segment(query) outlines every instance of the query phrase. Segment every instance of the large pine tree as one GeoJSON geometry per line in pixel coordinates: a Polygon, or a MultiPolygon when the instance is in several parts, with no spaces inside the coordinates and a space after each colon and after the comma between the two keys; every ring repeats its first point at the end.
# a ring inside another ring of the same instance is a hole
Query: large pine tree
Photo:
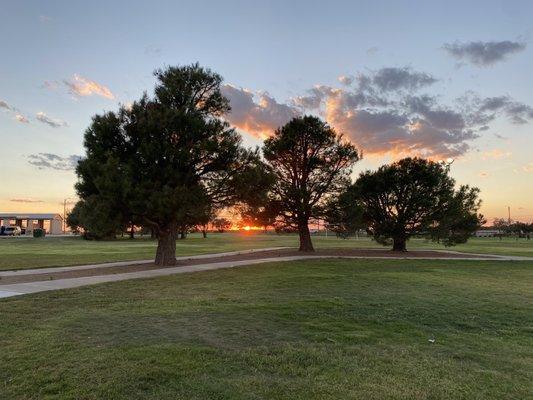
{"type": "Polygon", "coordinates": [[[194,64],[182,67],[171,67],[155,72],[157,83],[154,96],[145,95],[129,107],[121,107],[118,112],[95,117],[85,134],[86,157],[79,163],[77,170],[79,180],[76,187],[82,202],[93,207],[100,202],[106,205],[105,210],[121,216],[117,220],[127,219],[152,229],[159,240],[155,260],[156,265],[175,265],[175,241],[179,227],[203,221],[206,209],[228,205],[240,200],[242,195],[254,191],[249,188],[260,181],[246,181],[246,176],[256,176],[260,169],[257,152],[245,150],[241,145],[241,138],[222,118],[230,109],[228,100],[222,96],[220,89],[222,79],[220,75],[194,64]]]}

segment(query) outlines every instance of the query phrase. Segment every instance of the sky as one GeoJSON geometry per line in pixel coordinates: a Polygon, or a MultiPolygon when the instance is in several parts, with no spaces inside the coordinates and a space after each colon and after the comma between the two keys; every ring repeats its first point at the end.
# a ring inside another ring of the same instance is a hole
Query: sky
{"type": "Polygon", "coordinates": [[[223,94],[229,98],[232,110],[226,118],[243,136],[244,145],[254,146],[291,118],[303,114],[319,115],[363,152],[363,160],[356,164],[353,175],[405,156],[423,156],[438,160],[453,160],[451,172],[458,183],[480,187],[485,218],[506,217],[508,205],[515,220],[533,221],[533,77],[530,70],[533,64],[533,3],[528,1],[262,1],[181,1],[0,1],[0,152],[0,212],[62,212],[64,200],[75,201],[75,162],[84,155],[83,134],[95,114],[115,110],[154,90],[154,69],[197,62],[224,76],[223,94]]]}

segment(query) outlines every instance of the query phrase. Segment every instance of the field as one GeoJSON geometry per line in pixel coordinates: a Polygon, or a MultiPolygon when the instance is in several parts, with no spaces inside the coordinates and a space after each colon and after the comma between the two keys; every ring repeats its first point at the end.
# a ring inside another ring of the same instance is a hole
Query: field
{"type": "MultiPolygon", "coordinates": [[[[0,238],[0,270],[72,265],[145,259],[153,259],[157,242],[149,239],[118,239],[114,241],[86,241],[79,238],[57,238],[49,237],[44,239],[22,238],[0,238]]],[[[206,240],[196,233],[186,239],[177,241],[177,255],[188,255],[258,248],[285,246],[297,246],[298,241],[296,235],[279,235],[248,232],[250,233],[239,233],[211,234],[206,240]]],[[[450,248],[453,250],[474,253],[528,256],[533,256],[533,240],[519,239],[473,238],[467,244],[450,248]]],[[[383,247],[366,238],[342,240],[335,237],[315,236],[313,240],[316,248],[355,247],[383,247]]],[[[408,249],[444,249],[444,246],[419,239],[408,242],[408,249]]]]}
{"type": "Polygon", "coordinates": [[[0,399],[7,399],[434,399],[524,399],[531,396],[533,373],[533,262],[356,260],[325,260],[272,264],[143,280],[134,280],[0,300],[0,399]]]}
{"type": "MultiPolygon", "coordinates": [[[[402,399],[524,399],[531,396],[533,372],[533,261],[415,260],[345,260],[331,259],[268,264],[120,282],[0,299],[0,400],[33,399],[402,399]]],[[[95,242],[74,238],[0,239],[0,269],[28,268],[153,258],[156,242],[148,239],[95,242]]],[[[211,234],[207,240],[195,235],[177,242],[178,256],[256,248],[297,245],[297,236],[254,233],[211,234]]],[[[478,238],[452,249],[472,253],[533,256],[532,240],[478,238]]],[[[314,236],[316,248],[382,247],[366,238],[343,240],[334,237],[314,236]]],[[[443,249],[439,245],[421,240],[412,240],[409,249],[443,249]]]]}

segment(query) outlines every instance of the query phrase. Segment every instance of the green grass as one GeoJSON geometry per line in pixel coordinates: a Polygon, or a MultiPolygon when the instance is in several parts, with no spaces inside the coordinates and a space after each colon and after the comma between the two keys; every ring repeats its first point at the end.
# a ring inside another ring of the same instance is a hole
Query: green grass
{"type": "MultiPolygon", "coordinates": [[[[77,237],[67,238],[57,238],[49,237],[44,239],[22,238],[14,238],[0,239],[0,270],[46,267],[147,259],[154,258],[156,246],[155,240],[145,239],[118,239],[114,241],[87,241],[77,237]]],[[[297,247],[298,240],[296,235],[281,235],[257,233],[227,233],[223,234],[212,234],[205,240],[198,234],[191,235],[185,240],[177,242],[177,255],[191,255],[257,248],[284,246],[297,247]]],[[[475,253],[510,255],[533,256],[533,241],[509,239],[500,240],[493,238],[473,238],[466,244],[451,248],[452,250],[475,253]]],[[[339,247],[356,248],[369,247],[384,248],[367,238],[342,240],[332,236],[314,236],[313,241],[317,248],[339,247]]],[[[415,238],[408,245],[408,249],[444,249],[442,245],[415,238]]]]}
{"type": "Polygon", "coordinates": [[[530,399],[533,379],[533,262],[353,260],[322,260],[293,262],[171,276],[147,280],[133,280],[0,300],[0,399],[366,399],[530,399]]]}

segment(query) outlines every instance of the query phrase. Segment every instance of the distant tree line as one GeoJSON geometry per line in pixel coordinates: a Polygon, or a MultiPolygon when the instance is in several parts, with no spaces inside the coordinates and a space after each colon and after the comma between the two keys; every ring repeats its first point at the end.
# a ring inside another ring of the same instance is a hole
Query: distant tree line
{"type": "Polygon", "coordinates": [[[70,227],[84,232],[85,237],[97,239],[113,237],[119,232],[138,226],[153,233],[158,241],[155,263],[159,265],[175,265],[176,238],[195,228],[206,234],[209,223],[222,233],[230,227],[230,221],[215,217],[221,209],[236,207],[247,226],[273,227],[278,231],[294,231],[299,233],[301,251],[314,251],[309,228],[310,221],[320,219],[327,221],[328,227],[342,236],[363,228],[379,243],[392,244],[393,250],[405,251],[407,241],[414,235],[422,235],[450,246],[464,241],[484,222],[479,210],[478,189],[457,185],[449,175],[450,165],[417,158],[407,158],[373,171],[364,171],[354,183],[350,178],[353,166],[362,156],[356,147],[316,116],[297,117],[278,129],[264,143],[262,149],[247,149],[242,146],[240,136],[223,118],[230,110],[229,101],[221,95],[221,76],[196,64],[169,68],[155,71],[157,81],[153,96],[145,94],[129,107],[121,106],[118,111],[95,116],[84,137],[86,155],[78,164],[76,190],[80,199],[66,220],[70,227]]]}
{"type": "Polygon", "coordinates": [[[526,238],[529,240],[533,232],[533,222],[528,223],[517,221],[508,220],[500,218],[496,218],[493,222],[492,229],[498,231],[495,236],[504,237],[526,238]]]}

